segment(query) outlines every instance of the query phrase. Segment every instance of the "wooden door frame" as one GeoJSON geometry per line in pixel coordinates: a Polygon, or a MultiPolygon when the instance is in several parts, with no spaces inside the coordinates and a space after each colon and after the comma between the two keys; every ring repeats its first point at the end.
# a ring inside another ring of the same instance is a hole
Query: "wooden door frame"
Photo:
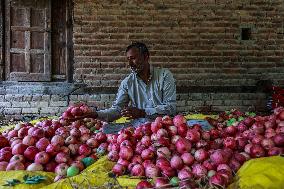
{"type": "Polygon", "coordinates": [[[2,46],[1,53],[0,51],[1,55],[2,59],[1,58],[0,65],[0,69],[2,69],[2,74],[0,76],[0,80],[3,81],[5,80],[5,16],[4,18],[5,14],[5,5],[4,1],[0,1],[0,6],[1,12],[0,17],[0,21],[2,25],[0,25],[0,30],[2,30],[2,32],[0,38],[0,42],[2,46]]]}
{"type": "MultiPolygon", "coordinates": [[[[73,32],[74,4],[74,0],[67,0],[66,3],[66,33],[65,31],[66,39],[66,46],[67,44],[66,53],[66,58],[65,56],[66,64],[66,80],[65,82],[71,83],[73,82],[74,66],[74,60],[73,39],[73,32]]],[[[10,72],[6,54],[8,49],[10,49],[10,45],[5,42],[6,41],[10,41],[10,35],[7,31],[7,28],[11,27],[10,26],[10,18],[6,18],[7,13],[8,9],[8,5],[10,0],[5,0],[3,1],[1,0],[2,15],[0,15],[2,20],[3,30],[2,37],[2,41],[0,41],[0,43],[2,43],[2,55],[2,59],[0,63],[0,64],[3,68],[3,73],[4,74],[0,75],[0,79],[2,79],[2,81],[9,81],[8,79],[9,77],[7,73],[11,73],[10,72]]],[[[49,4],[52,4],[51,0],[49,4]]],[[[50,41],[50,46],[52,46],[50,41]]],[[[50,6],[51,8],[52,10],[52,6],[50,6]]]]}
{"type": "Polygon", "coordinates": [[[74,0],[67,0],[66,11],[66,31],[66,42],[67,46],[66,53],[66,75],[66,82],[71,83],[73,82],[74,66],[74,61],[73,38],[73,32],[74,6],[74,0]]]}

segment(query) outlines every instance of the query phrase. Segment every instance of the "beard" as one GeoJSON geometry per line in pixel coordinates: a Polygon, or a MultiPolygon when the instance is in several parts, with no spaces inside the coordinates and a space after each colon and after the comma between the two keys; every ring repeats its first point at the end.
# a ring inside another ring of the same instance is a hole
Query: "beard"
{"type": "Polygon", "coordinates": [[[138,64],[140,65],[130,67],[132,72],[135,73],[139,74],[139,73],[143,71],[144,67],[144,65],[142,64],[138,64]]]}

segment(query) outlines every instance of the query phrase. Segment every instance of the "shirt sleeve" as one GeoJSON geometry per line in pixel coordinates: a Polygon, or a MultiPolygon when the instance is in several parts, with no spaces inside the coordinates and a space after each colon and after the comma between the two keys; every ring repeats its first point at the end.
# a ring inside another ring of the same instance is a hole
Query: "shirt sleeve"
{"type": "Polygon", "coordinates": [[[100,110],[96,113],[98,113],[98,118],[101,119],[108,121],[108,122],[113,121],[121,117],[121,115],[120,113],[123,108],[128,105],[129,99],[127,85],[126,80],[123,80],[118,90],[118,92],[115,100],[111,108],[102,110],[100,110]]]}
{"type": "Polygon", "coordinates": [[[146,115],[150,117],[157,114],[164,115],[175,115],[176,113],[176,87],[175,80],[172,74],[169,70],[165,69],[164,68],[164,72],[162,74],[163,79],[162,80],[162,104],[159,104],[154,107],[150,108],[145,108],[146,115]]]}

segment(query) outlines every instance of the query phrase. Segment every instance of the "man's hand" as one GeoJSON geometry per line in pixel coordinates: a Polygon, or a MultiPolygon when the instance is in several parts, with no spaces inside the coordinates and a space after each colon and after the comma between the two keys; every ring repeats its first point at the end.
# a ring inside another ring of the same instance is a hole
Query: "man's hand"
{"type": "Polygon", "coordinates": [[[134,107],[126,107],[121,111],[121,115],[125,117],[128,117],[128,119],[133,119],[145,117],[146,114],[144,110],[143,109],[139,109],[134,107]]]}

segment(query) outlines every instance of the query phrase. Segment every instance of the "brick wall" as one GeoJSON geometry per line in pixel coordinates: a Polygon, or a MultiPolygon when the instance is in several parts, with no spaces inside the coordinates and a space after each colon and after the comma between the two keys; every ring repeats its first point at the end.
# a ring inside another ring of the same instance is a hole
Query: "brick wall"
{"type": "Polygon", "coordinates": [[[284,85],[284,27],[284,0],[232,1],[216,1],[212,0],[194,1],[167,0],[159,1],[118,1],[76,0],[74,7],[75,16],[74,21],[75,81],[83,81],[93,86],[118,86],[119,82],[128,72],[125,62],[124,49],[131,41],[143,41],[149,46],[151,53],[151,61],[153,65],[170,68],[177,80],[177,86],[187,87],[192,86],[254,86],[259,79],[269,79],[278,85],[284,85]],[[241,34],[242,28],[249,28],[251,32],[251,40],[241,40],[241,34]]]}
{"type": "MultiPolygon", "coordinates": [[[[111,106],[112,102],[115,98],[115,93],[103,92],[92,94],[81,94],[81,92],[74,92],[72,86],[62,86],[61,84],[57,84],[57,90],[55,86],[46,86],[24,84],[20,85],[7,86],[0,88],[0,115],[7,117],[5,118],[28,119],[32,119],[44,116],[60,116],[64,110],[66,110],[67,106],[78,102],[84,102],[94,108],[100,109],[111,106]],[[44,92],[48,88],[53,88],[54,91],[44,92]],[[35,91],[29,94],[25,92],[27,90],[32,91],[33,88],[35,91]],[[62,92],[62,88],[66,88],[65,92],[62,92]]],[[[186,113],[190,112],[207,113],[218,112],[235,108],[237,108],[243,111],[254,111],[261,112],[266,111],[265,106],[267,95],[264,93],[257,93],[253,92],[241,93],[217,92],[211,92],[207,93],[199,92],[187,93],[183,92],[177,94],[177,108],[178,112],[186,113]]]]}

